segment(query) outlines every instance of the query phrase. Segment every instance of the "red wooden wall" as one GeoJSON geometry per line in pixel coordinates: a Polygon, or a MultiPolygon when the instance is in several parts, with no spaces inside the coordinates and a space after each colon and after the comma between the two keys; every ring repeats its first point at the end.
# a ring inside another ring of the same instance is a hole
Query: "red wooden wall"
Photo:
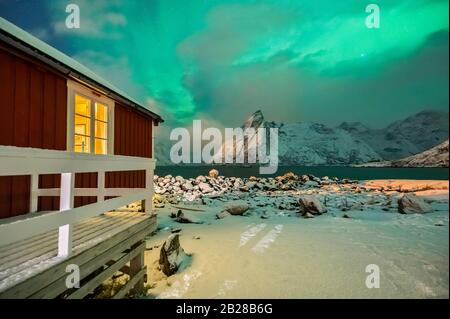
{"type": "MultiPolygon", "coordinates": [[[[0,46],[0,145],[8,145],[59,150],[66,150],[67,94],[66,78],[49,70],[38,62],[18,56],[0,46]]],[[[118,155],[146,157],[152,157],[152,119],[126,106],[116,102],[114,120],[114,153],[118,155]]],[[[23,214],[29,212],[29,198],[30,180],[29,176],[13,177],[0,177],[0,218],[4,218],[23,214]]],[[[128,188],[145,187],[145,175],[143,171],[133,172],[111,172],[106,174],[106,187],[128,188]]],[[[76,174],[75,187],[80,188],[97,188],[97,173],[92,173],[76,174]]],[[[39,177],[39,188],[58,188],[60,184],[60,175],[48,175],[39,177]]],[[[59,197],[40,197],[39,202],[39,210],[56,210],[59,206],[59,197]]],[[[97,197],[75,197],[75,207],[95,202],[97,197]]]]}
{"type": "MultiPolygon", "coordinates": [[[[11,145],[16,146],[60,150],[66,150],[67,95],[66,80],[58,75],[5,51],[0,48],[0,145],[11,145]]],[[[26,176],[15,177],[0,177],[0,219],[25,213],[29,211],[29,199],[30,177],[26,176]]],[[[55,181],[59,180],[57,176],[40,176],[40,187],[53,187],[55,181]]],[[[42,198],[39,204],[43,209],[53,206],[57,199],[51,198],[42,198]]]]}

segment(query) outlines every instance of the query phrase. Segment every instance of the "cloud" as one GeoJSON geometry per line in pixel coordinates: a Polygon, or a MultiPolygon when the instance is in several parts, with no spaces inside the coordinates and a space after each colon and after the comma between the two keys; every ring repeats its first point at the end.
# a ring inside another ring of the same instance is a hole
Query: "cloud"
{"type": "Polygon", "coordinates": [[[426,38],[429,34],[449,24],[442,19],[441,3],[419,8],[403,0],[396,6],[382,4],[386,19],[385,28],[381,33],[375,33],[364,26],[364,6],[352,4],[346,7],[337,7],[338,11],[322,9],[324,15],[318,15],[319,8],[309,11],[310,16],[278,6],[248,4],[236,5],[223,5],[213,9],[207,17],[205,28],[184,40],[178,47],[179,57],[187,63],[196,65],[184,74],[181,83],[192,95],[198,114],[211,114],[226,126],[238,125],[257,109],[262,109],[268,119],[280,121],[313,121],[337,124],[343,120],[368,121],[375,126],[381,126],[393,120],[430,107],[439,109],[448,108],[448,42],[444,41],[446,30],[440,31],[439,41],[433,39],[436,35],[426,38]],[[413,17],[420,17],[415,25],[410,23],[413,17]],[[432,24],[427,22],[430,17],[436,17],[432,24]],[[416,15],[420,8],[422,15],[416,15]]]}

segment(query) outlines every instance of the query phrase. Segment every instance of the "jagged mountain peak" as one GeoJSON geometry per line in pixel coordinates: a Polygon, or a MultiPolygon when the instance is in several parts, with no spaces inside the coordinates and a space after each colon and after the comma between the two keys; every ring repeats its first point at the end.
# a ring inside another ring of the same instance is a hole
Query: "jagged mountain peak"
{"type": "Polygon", "coordinates": [[[246,120],[242,126],[243,129],[248,128],[258,128],[262,126],[265,121],[264,116],[261,110],[258,110],[255,112],[246,120]]]}

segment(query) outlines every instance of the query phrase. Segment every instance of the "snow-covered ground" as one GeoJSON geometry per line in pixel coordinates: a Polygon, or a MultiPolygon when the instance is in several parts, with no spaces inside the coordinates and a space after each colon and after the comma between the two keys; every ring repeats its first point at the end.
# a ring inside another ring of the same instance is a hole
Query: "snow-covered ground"
{"type": "MultiPolygon", "coordinates": [[[[285,211],[275,208],[252,206],[249,216],[231,216],[217,221],[214,216],[220,208],[215,205],[206,205],[191,206],[205,211],[184,211],[191,219],[204,221],[204,224],[179,224],[169,217],[170,212],[178,210],[169,206],[158,210],[159,232],[148,239],[145,259],[148,266],[149,289],[148,298],[449,298],[449,215],[448,190],[434,191],[423,195],[432,195],[435,212],[427,214],[401,215],[394,209],[386,211],[377,205],[366,205],[363,210],[351,210],[344,213],[352,218],[343,218],[343,212],[336,208],[330,208],[328,213],[311,219],[301,218],[291,211],[285,211]],[[186,252],[192,255],[175,275],[167,278],[157,268],[161,245],[174,228],[182,228],[179,241],[186,252]],[[366,267],[371,263],[380,267],[380,288],[367,289],[366,284],[366,267]]],[[[330,194],[327,206],[333,206],[333,198],[340,194],[330,194]]]]}

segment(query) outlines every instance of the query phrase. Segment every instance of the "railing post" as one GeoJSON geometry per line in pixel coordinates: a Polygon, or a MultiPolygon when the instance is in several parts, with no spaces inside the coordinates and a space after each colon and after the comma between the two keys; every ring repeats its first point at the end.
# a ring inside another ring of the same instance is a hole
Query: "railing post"
{"type": "Polygon", "coordinates": [[[152,212],[153,202],[152,204],[153,190],[153,169],[148,169],[148,167],[145,171],[145,187],[148,195],[146,199],[143,200],[144,212],[149,214],[152,212]]]}
{"type": "Polygon", "coordinates": [[[105,199],[105,171],[98,171],[97,182],[97,202],[103,202],[105,199]]]}
{"type": "MultiPolygon", "coordinates": [[[[64,211],[72,209],[74,206],[74,191],[75,173],[62,173],[61,176],[60,201],[60,213],[63,213],[64,211]]],[[[59,227],[58,248],[58,256],[68,256],[71,254],[72,246],[72,231],[70,223],[59,227]]]]}
{"type": "Polygon", "coordinates": [[[37,174],[32,174],[31,176],[30,195],[30,213],[37,212],[38,208],[38,201],[39,175],[37,174]]]}

